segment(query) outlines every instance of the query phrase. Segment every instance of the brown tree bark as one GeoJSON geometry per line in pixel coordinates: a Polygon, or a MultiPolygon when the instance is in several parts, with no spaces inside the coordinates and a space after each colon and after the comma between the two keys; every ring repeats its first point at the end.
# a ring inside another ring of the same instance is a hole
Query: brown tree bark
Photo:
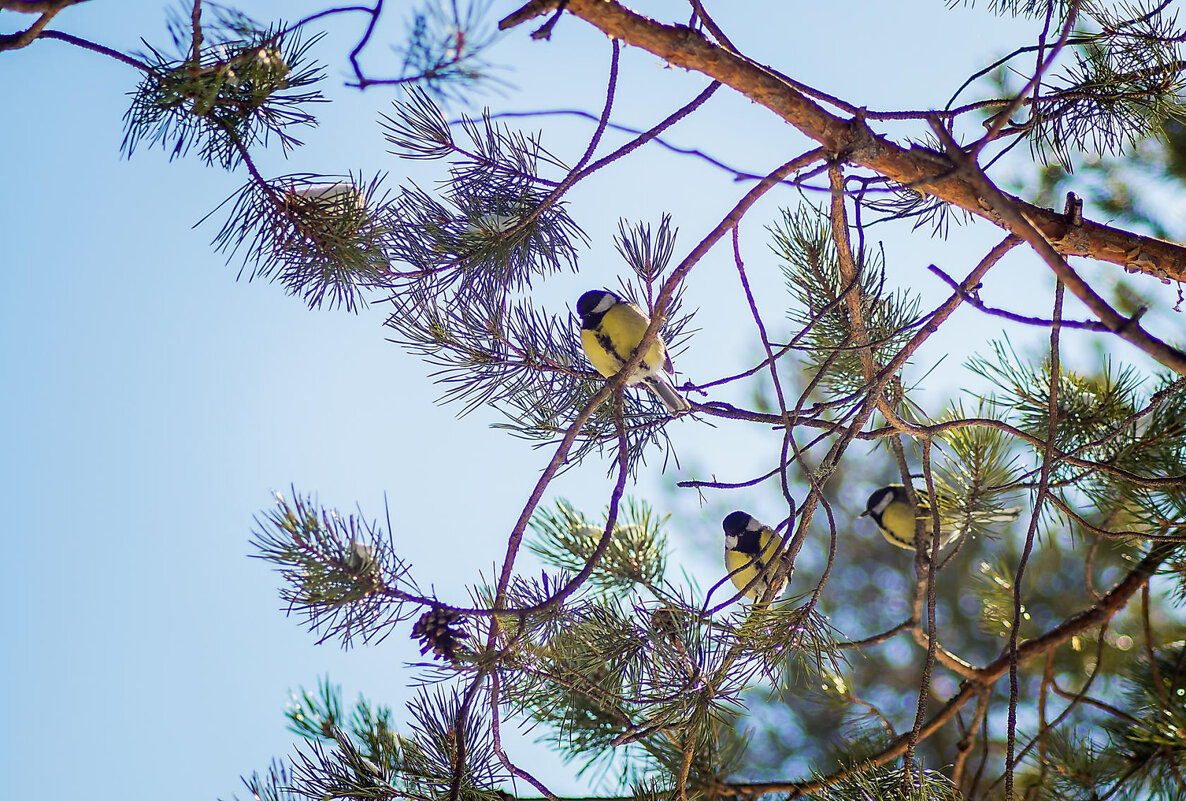
{"type": "MultiPolygon", "coordinates": [[[[774,113],[848,163],[863,166],[922,193],[939,198],[999,226],[1006,227],[972,183],[959,175],[957,166],[943,153],[917,146],[905,148],[874,132],[859,115],[850,120],[834,115],[799,91],[782,75],[706,38],[699,32],[685,26],[663,24],[636,13],[613,0],[568,0],[563,9],[627,44],[647,50],[671,64],[702,73],[733,88],[774,113]]],[[[1004,196],[1065,256],[1083,256],[1123,266],[1127,272],[1141,272],[1165,282],[1186,280],[1186,246],[1085,220],[1073,219],[1061,212],[1043,208],[1008,194],[1004,196]]],[[[500,22],[502,30],[557,9],[560,0],[533,0],[500,22]]]]}

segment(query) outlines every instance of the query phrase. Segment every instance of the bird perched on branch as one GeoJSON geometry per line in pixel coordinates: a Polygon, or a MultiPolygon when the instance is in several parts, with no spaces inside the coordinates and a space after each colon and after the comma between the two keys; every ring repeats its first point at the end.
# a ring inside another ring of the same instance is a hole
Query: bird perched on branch
{"type": "MultiPolygon", "coordinates": [[[[771,528],[744,511],[735,511],[725,517],[722,523],[725,535],[725,564],[734,585],[740,590],[746,590],[746,596],[756,601],[764,595],[772,580],[786,559],[785,555],[776,559],[781,545],[781,537],[771,528]],[[756,576],[761,578],[747,590],[745,589],[756,576]]],[[[777,599],[785,589],[790,577],[789,569],[771,599],[777,599]]]]}
{"type": "MultiPolygon", "coordinates": [[[[904,485],[894,484],[879,488],[868,497],[865,511],[859,516],[872,518],[887,541],[898,547],[911,550],[915,549],[916,520],[922,520],[926,532],[931,528],[931,509],[926,491],[915,489],[920,504],[917,509],[912,506],[904,485]]],[[[976,517],[976,522],[986,524],[1001,524],[1013,521],[1019,516],[1022,507],[1011,507],[1000,511],[976,517]]],[[[962,529],[941,529],[941,547],[956,541],[962,533],[962,529]]]]}
{"type": "MultiPolygon", "coordinates": [[[[618,373],[639,345],[650,322],[649,317],[637,306],[606,290],[593,290],[582,294],[577,303],[577,312],[581,319],[581,343],[593,367],[607,379],[618,373]]],[[[628,385],[642,385],[658,397],[672,415],[688,411],[691,407],[687,400],[678,393],[663,374],[675,372],[661,337],[657,337],[646,352],[640,365],[627,381],[628,385]]]]}

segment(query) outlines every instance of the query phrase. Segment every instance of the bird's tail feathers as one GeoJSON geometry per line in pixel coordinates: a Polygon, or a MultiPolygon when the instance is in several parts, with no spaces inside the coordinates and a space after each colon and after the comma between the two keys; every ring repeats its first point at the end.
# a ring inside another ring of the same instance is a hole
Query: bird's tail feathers
{"type": "MultiPolygon", "coordinates": [[[[1001,525],[1017,520],[1024,508],[1019,506],[1005,508],[995,512],[976,516],[973,526],[986,526],[1001,525]]],[[[949,545],[964,534],[964,526],[958,526],[951,531],[944,534],[946,538],[943,543],[944,546],[949,545]]]]}
{"type": "Polygon", "coordinates": [[[1001,524],[1011,522],[1018,519],[1022,511],[1022,506],[1015,506],[1002,509],[987,515],[983,518],[983,522],[989,524],[1001,524]]]}
{"type": "Polygon", "coordinates": [[[671,384],[661,377],[657,376],[650,376],[643,381],[645,387],[658,397],[672,415],[679,414],[691,410],[691,404],[681,395],[675,389],[671,384]]]}

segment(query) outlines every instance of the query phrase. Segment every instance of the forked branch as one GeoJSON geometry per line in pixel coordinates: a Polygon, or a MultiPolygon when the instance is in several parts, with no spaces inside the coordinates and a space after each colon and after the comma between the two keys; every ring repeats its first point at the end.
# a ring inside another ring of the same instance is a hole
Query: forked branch
{"type": "MultiPolygon", "coordinates": [[[[732,50],[714,43],[697,31],[681,25],[666,25],[636,13],[614,0],[568,0],[565,9],[608,35],[650,52],[673,65],[700,72],[731,87],[757,103],[765,106],[832,153],[843,155],[845,161],[871,169],[900,184],[949,203],[997,225],[1003,225],[973,182],[955,172],[953,163],[943,154],[921,146],[903,147],[872,131],[862,118],[845,119],[831,113],[796,89],[790,79],[732,50]]],[[[1186,246],[1085,220],[1070,220],[1062,213],[1030,204],[1018,197],[1004,195],[1016,211],[1025,216],[1062,256],[1085,256],[1119,265],[1131,272],[1141,272],[1165,281],[1186,281],[1186,246]]],[[[556,9],[559,0],[533,0],[499,22],[504,30],[556,9]]]]}

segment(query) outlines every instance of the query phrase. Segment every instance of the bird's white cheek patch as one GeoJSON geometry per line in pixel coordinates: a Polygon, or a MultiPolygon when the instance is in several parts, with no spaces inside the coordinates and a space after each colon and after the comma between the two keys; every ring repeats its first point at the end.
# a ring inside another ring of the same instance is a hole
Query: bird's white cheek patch
{"type": "Polygon", "coordinates": [[[760,531],[762,527],[761,523],[755,519],[751,517],[746,527],[748,531],[760,531]]]}
{"type": "Polygon", "coordinates": [[[890,504],[893,498],[892,494],[888,493],[874,506],[872,511],[877,514],[882,514],[890,504]]]}
{"type": "Polygon", "coordinates": [[[605,293],[601,298],[593,310],[593,313],[598,314],[606,312],[614,305],[615,301],[613,296],[605,293]]]}
{"type": "Polygon", "coordinates": [[[735,550],[737,546],[738,538],[734,535],[726,535],[725,540],[725,544],[726,550],[735,550]]]}

